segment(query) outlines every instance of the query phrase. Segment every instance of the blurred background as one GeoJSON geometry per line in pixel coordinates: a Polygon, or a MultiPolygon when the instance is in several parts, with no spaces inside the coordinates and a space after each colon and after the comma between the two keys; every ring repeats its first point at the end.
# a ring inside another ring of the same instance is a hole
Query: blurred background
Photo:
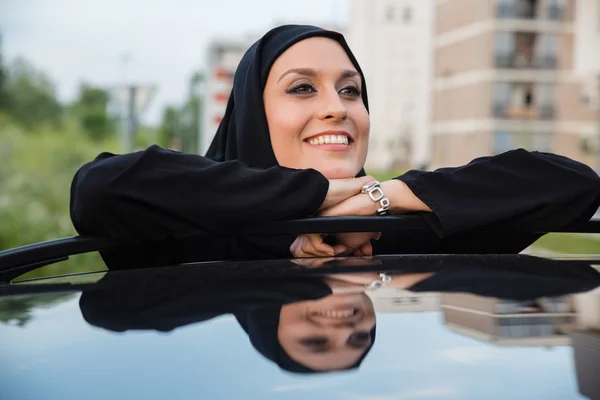
{"type": "MultiPolygon", "coordinates": [[[[68,213],[69,188],[74,171],[103,151],[119,153],[142,149],[154,143],[180,151],[204,154],[225,111],[235,69],[245,50],[269,29],[284,22],[312,24],[343,32],[365,72],[369,93],[372,127],[367,171],[381,179],[394,177],[411,168],[428,169],[463,164],[479,156],[498,154],[514,148],[554,152],[576,159],[600,171],[600,0],[304,0],[300,3],[279,0],[151,1],[0,0],[0,250],[74,234],[68,213]]],[[[533,246],[536,251],[599,253],[600,239],[583,235],[548,235],[533,246]]],[[[52,266],[54,272],[100,268],[96,255],[86,255],[73,262],[52,266]]]]}

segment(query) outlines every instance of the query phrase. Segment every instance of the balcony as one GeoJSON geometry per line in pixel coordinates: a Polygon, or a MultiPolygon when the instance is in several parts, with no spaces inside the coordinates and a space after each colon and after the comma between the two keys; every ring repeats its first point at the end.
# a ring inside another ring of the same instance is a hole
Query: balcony
{"type": "Polygon", "coordinates": [[[556,69],[558,64],[556,57],[549,56],[545,57],[536,57],[534,58],[518,54],[514,54],[510,55],[495,55],[495,68],[518,69],[536,69],[547,70],[556,69]]]}
{"type": "Polygon", "coordinates": [[[499,0],[497,7],[497,17],[500,19],[535,19],[537,16],[537,0],[499,0]]]}
{"type": "Polygon", "coordinates": [[[565,9],[564,1],[560,0],[547,0],[543,1],[535,0],[497,0],[496,14],[498,19],[520,19],[527,20],[540,19],[552,21],[563,21],[565,9]]]}
{"type": "Polygon", "coordinates": [[[553,105],[530,106],[511,106],[509,105],[493,104],[493,116],[498,119],[519,120],[551,120],[555,118],[555,109],[553,105]]]}

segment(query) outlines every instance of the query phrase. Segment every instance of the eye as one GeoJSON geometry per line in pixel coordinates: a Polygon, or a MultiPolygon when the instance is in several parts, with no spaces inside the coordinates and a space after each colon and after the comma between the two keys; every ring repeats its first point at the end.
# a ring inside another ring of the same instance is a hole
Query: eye
{"type": "Polygon", "coordinates": [[[286,93],[295,94],[308,94],[315,93],[316,91],[313,86],[307,83],[304,83],[294,86],[286,91],[286,93]]]}
{"type": "Polygon", "coordinates": [[[324,337],[310,337],[304,338],[299,340],[299,343],[307,348],[312,352],[323,352],[327,351],[328,346],[329,342],[328,338],[324,337]]]}
{"type": "Polygon", "coordinates": [[[346,95],[352,97],[359,97],[361,94],[360,90],[357,86],[353,85],[349,85],[340,90],[339,94],[346,95]]]}
{"type": "Polygon", "coordinates": [[[352,347],[353,348],[363,348],[368,346],[370,342],[371,338],[370,332],[357,332],[352,334],[349,338],[347,342],[348,346],[352,347]]]}

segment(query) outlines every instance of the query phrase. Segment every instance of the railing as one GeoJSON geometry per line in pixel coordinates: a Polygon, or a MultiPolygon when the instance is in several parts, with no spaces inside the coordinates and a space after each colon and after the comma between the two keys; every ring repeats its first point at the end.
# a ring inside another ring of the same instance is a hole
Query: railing
{"type": "Polygon", "coordinates": [[[522,57],[518,54],[513,52],[509,54],[496,54],[494,57],[496,68],[505,69],[524,69],[547,70],[556,69],[558,64],[556,56],[541,56],[530,58],[524,56],[522,57]]]}
{"type": "Polygon", "coordinates": [[[513,107],[506,105],[494,104],[492,110],[494,118],[498,119],[517,120],[553,120],[555,117],[555,108],[551,105],[546,105],[527,107],[522,106],[520,107],[513,107]]]}
{"type": "Polygon", "coordinates": [[[519,19],[536,19],[536,12],[535,8],[527,5],[520,5],[514,2],[512,4],[503,2],[497,6],[497,17],[501,19],[510,19],[514,18],[519,19]]]}
{"type": "MultiPolygon", "coordinates": [[[[320,233],[361,232],[410,231],[432,231],[429,225],[421,216],[389,216],[384,218],[380,217],[329,217],[313,218],[269,223],[231,232],[228,236],[247,236],[258,235],[320,233]]],[[[0,252],[0,282],[7,282],[25,273],[50,264],[66,260],[72,255],[128,247],[129,243],[123,241],[111,239],[79,236],[80,237],[70,237],[28,245],[0,252]]],[[[556,232],[591,233],[600,233],[600,218],[594,218],[586,223],[556,232]]],[[[549,233],[546,231],[535,231],[534,233],[549,233]]],[[[202,236],[207,234],[198,234],[202,236]]]]}

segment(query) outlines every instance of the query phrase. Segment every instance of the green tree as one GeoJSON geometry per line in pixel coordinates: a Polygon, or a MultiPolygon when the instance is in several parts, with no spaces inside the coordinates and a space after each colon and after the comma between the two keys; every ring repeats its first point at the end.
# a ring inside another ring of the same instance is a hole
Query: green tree
{"type": "Polygon", "coordinates": [[[159,129],[158,144],[163,147],[179,150],[181,149],[180,141],[181,135],[181,113],[175,106],[167,106],[163,111],[162,121],[159,129]]]}
{"type": "Polygon", "coordinates": [[[82,128],[87,132],[92,139],[96,141],[102,139],[115,133],[116,125],[116,121],[108,114],[108,107],[110,96],[106,90],[86,84],[81,84],[79,90],[78,100],[73,104],[73,111],[82,128]]]}
{"type": "Polygon", "coordinates": [[[16,58],[9,67],[4,87],[6,97],[10,100],[7,107],[8,114],[16,121],[27,128],[31,128],[42,123],[51,123],[56,126],[60,124],[62,117],[63,108],[56,96],[55,89],[53,84],[46,74],[38,70],[26,60],[22,58],[16,58]]]}
{"type": "Polygon", "coordinates": [[[0,111],[7,111],[9,103],[9,99],[8,94],[6,90],[7,80],[7,74],[6,67],[4,63],[4,58],[2,50],[2,36],[0,31],[0,111]]]}
{"type": "Polygon", "coordinates": [[[187,98],[183,106],[179,108],[172,106],[167,106],[163,112],[163,116],[161,126],[159,132],[159,145],[172,148],[186,152],[191,153],[197,152],[198,146],[199,135],[201,127],[202,97],[202,86],[204,82],[204,75],[200,72],[195,72],[191,77],[189,83],[189,90],[187,98]]]}

